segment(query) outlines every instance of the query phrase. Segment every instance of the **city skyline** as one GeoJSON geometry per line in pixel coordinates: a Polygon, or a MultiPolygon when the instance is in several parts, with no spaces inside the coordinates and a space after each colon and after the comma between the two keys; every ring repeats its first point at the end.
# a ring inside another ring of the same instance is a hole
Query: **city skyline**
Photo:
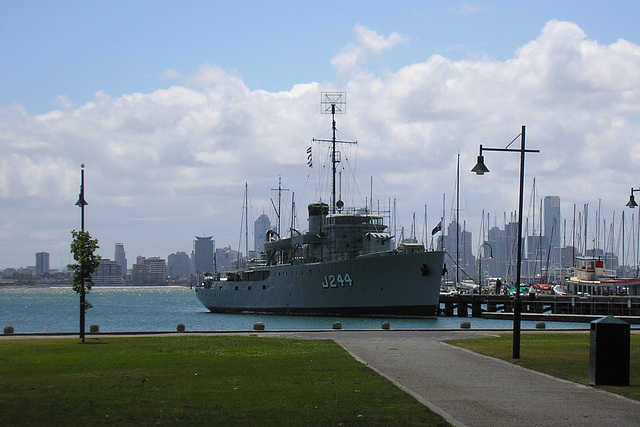
{"type": "Polygon", "coordinates": [[[77,202],[81,164],[85,164],[86,229],[100,242],[99,254],[112,258],[114,243],[123,242],[129,254],[153,256],[191,250],[192,236],[214,236],[220,247],[238,248],[245,184],[249,192],[249,220],[271,210],[280,177],[284,188],[283,211],[290,210],[293,195],[298,216],[281,224],[304,229],[307,203],[329,200],[326,175],[327,145],[318,141],[331,134],[331,117],[321,114],[321,93],[339,91],[347,94],[346,113],[336,117],[339,136],[358,143],[340,147],[343,197],[347,206],[397,207],[397,224],[410,230],[413,214],[421,216],[427,204],[427,230],[449,208],[456,183],[456,159],[460,159],[460,197],[468,230],[479,235],[484,211],[498,218],[517,207],[518,156],[502,153],[486,153],[485,162],[491,172],[480,178],[471,173],[480,146],[505,147],[527,125],[527,147],[541,151],[526,157],[526,200],[531,197],[531,180],[536,177],[537,193],[559,196],[563,215],[588,203],[592,213],[598,205],[603,217],[619,219],[621,211],[639,214],[624,207],[631,188],[640,186],[637,168],[640,158],[640,12],[635,2],[572,1],[551,3],[476,1],[454,3],[361,1],[314,4],[286,1],[266,5],[253,2],[191,2],[187,5],[168,2],[159,7],[150,1],[64,4],[36,1],[0,3],[3,38],[0,102],[0,269],[32,265],[34,253],[49,252],[52,269],[68,264],[72,230],[81,228],[77,202]]]}
{"type": "MultiPolygon", "coordinates": [[[[620,266],[633,267],[638,265],[640,253],[640,223],[633,214],[624,222],[628,228],[625,240],[621,223],[616,226],[614,217],[610,223],[597,210],[590,213],[587,203],[578,212],[578,207],[574,205],[573,220],[562,219],[560,209],[561,199],[557,196],[544,196],[539,199],[539,213],[536,221],[535,200],[529,208],[532,218],[526,217],[523,238],[523,268],[527,271],[539,269],[544,262],[551,269],[567,268],[572,265],[564,251],[574,248],[573,256],[591,256],[612,258],[610,270],[620,266]],[[588,220],[592,215],[597,222],[591,230],[588,220]]],[[[182,278],[186,267],[192,272],[214,271],[219,264],[223,269],[231,268],[236,256],[258,258],[262,241],[257,234],[264,236],[270,228],[270,218],[263,212],[253,223],[252,249],[236,251],[229,245],[216,246],[215,236],[194,236],[190,253],[178,250],[165,255],[137,255],[137,264],[151,258],[163,258],[169,271],[172,258],[176,259],[182,278]],[[216,265],[215,256],[221,257],[216,265]]],[[[505,211],[500,229],[497,220],[488,214],[480,235],[474,237],[473,232],[466,229],[466,220],[462,218],[458,227],[461,271],[466,278],[477,272],[479,256],[487,256],[481,253],[481,246],[488,244],[495,260],[491,268],[492,274],[501,269],[497,265],[507,263],[514,255],[505,254],[514,243],[515,212],[511,212],[508,218],[505,211]],[[504,249],[498,249],[496,242],[506,240],[501,245],[506,245],[504,249]]],[[[455,263],[457,249],[454,237],[457,219],[453,208],[449,219],[441,218],[437,222],[444,221],[444,227],[436,227],[429,232],[428,225],[424,223],[421,230],[414,220],[410,233],[402,227],[394,230],[397,225],[391,222],[393,215],[387,212],[388,226],[396,244],[405,241],[424,244],[426,248],[442,248],[442,240],[446,235],[445,248],[449,255],[448,264],[455,263]]],[[[37,252],[35,256],[35,265],[9,267],[9,269],[24,269],[33,268],[37,277],[44,272],[60,270],[49,268],[49,252],[37,252]]],[[[116,242],[113,257],[106,254],[102,255],[103,259],[117,263],[124,272],[129,272],[124,244],[116,242]]]]}

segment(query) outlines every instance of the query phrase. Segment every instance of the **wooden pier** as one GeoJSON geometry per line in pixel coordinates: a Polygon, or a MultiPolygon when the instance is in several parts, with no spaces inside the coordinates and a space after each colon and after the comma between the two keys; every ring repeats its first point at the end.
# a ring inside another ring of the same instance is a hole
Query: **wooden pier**
{"type": "MultiPolygon", "coordinates": [[[[572,295],[539,295],[521,294],[522,313],[549,314],[560,315],[617,316],[640,316],[640,296],[592,296],[585,298],[572,295]]],[[[486,313],[513,313],[514,298],[510,295],[493,295],[460,294],[456,295],[440,295],[439,316],[482,317],[486,313]]]]}

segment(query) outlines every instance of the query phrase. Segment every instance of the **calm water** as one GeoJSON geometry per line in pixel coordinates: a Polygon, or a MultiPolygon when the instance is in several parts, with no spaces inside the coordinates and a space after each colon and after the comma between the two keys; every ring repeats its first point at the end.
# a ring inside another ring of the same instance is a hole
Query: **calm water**
{"type": "MultiPolygon", "coordinates": [[[[458,329],[462,319],[457,317],[425,319],[347,318],[286,316],[213,314],[202,306],[191,289],[184,287],[96,287],[86,297],[94,306],[87,311],[86,320],[87,331],[90,324],[98,324],[102,332],[175,331],[177,324],[184,323],[188,331],[217,331],[252,330],[255,322],[264,322],[267,330],[315,330],[330,329],[333,322],[340,321],[345,329],[380,329],[382,321],[389,321],[392,329],[458,329]]],[[[0,328],[11,324],[17,333],[76,332],[79,326],[78,314],[79,296],[69,287],[51,287],[47,288],[0,288],[0,328]]],[[[513,321],[469,318],[472,329],[512,329],[513,321]]],[[[546,322],[547,329],[587,329],[589,324],[562,322],[546,322]]],[[[535,321],[522,321],[522,329],[535,329],[535,321]]]]}

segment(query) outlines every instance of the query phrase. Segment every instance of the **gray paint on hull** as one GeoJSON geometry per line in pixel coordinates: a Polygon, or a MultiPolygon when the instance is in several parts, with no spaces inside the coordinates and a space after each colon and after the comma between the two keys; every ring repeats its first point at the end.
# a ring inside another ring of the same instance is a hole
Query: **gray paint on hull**
{"type": "Polygon", "coordinates": [[[348,260],[310,264],[275,266],[256,269],[270,271],[269,277],[263,281],[215,282],[211,289],[197,288],[196,294],[202,303],[212,312],[231,313],[259,313],[282,314],[371,316],[379,315],[419,317],[435,317],[438,302],[443,261],[443,251],[430,251],[413,254],[380,254],[348,260]],[[333,276],[333,287],[328,283],[333,276]]]}

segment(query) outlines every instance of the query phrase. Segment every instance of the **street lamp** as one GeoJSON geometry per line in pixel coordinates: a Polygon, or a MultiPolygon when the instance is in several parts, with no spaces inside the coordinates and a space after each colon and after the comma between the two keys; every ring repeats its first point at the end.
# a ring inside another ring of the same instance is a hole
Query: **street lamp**
{"type": "Polygon", "coordinates": [[[638,205],[635,200],[633,193],[637,191],[640,191],[640,188],[638,189],[631,188],[631,192],[629,202],[625,205],[630,208],[634,208],[638,206],[638,205]]]}
{"type": "MultiPolygon", "coordinates": [[[[633,193],[637,191],[640,191],[640,187],[639,189],[635,189],[631,186],[631,190],[629,202],[625,205],[628,207],[633,209],[634,208],[638,206],[638,203],[636,203],[633,193]]],[[[624,244],[623,247],[623,252],[622,250],[623,256],[623,266],[624,264],[624,244]]],[[[623,242],[624,240],[624,226],[623,228],[623,242]]],[[[639,220],[639,225],[640,223],[640,215],[638,218],[639,220]]],[[[640,269],[636,274],[640,273],[640,269]]],[[[640,232],[640,227],[639,229],[639,234],[640,232]]]]}
{"type": "MultiPolygon", "coordinates": [[[[80,337],[83,343],[85,342],[85,325],[86,303],[85,280],[84,276],[82,276],[83,272],[83,268],[81,266],[80,270],[82,286],[80,293],[80,337]]],[[[81,207],[81,231],[84,231],[85,225],[84,207],[88,204],[84,197],[84,178],[85,166],[83,162],[81,165],[81,182],[79,198],[75,205],[81,207]]],[[[83,263],[84,261],[80,260],[77,262],[83,263]]]]}
{"type": "MultiPolygon", "coordinates": [[[[481,296],[482,292],[482,256],[479,256],[479,293],[481,296]]],[[[480,246],[480,250],[481,249],[485,246],[489,247],[490,252],[488,260],[493,258],[492,253],[492,249],[491,245],[487,242],[485,242],[480,246]]],[[[484,252],[483,250],[483,256],[484,254],[485,250],[484,252]]]]}
{"type": "Polygon", "coordinates": [[[508,144],[506,148],[487,148],[480,145],[480,151],[476,164],[471,171],[479,175],[489,172],[489,170],[484,163],[483,151],[520,152],[520,168],[519,191],[518,224],[518,244],[517,257],[516,280],[516,293],[514,301],[513,345],[512,359],[520,359],[521,304],[520,289],[521,271],[522,249],[522,224],[524,175],[525,153],[530,152],[540,153],[540,150],[529,150],[525,149],[525,126],[523,125],[521,129],[521,133],[508,144]],[[507,148],[520,136],[520,149],[513,149],[507,148]]]}

